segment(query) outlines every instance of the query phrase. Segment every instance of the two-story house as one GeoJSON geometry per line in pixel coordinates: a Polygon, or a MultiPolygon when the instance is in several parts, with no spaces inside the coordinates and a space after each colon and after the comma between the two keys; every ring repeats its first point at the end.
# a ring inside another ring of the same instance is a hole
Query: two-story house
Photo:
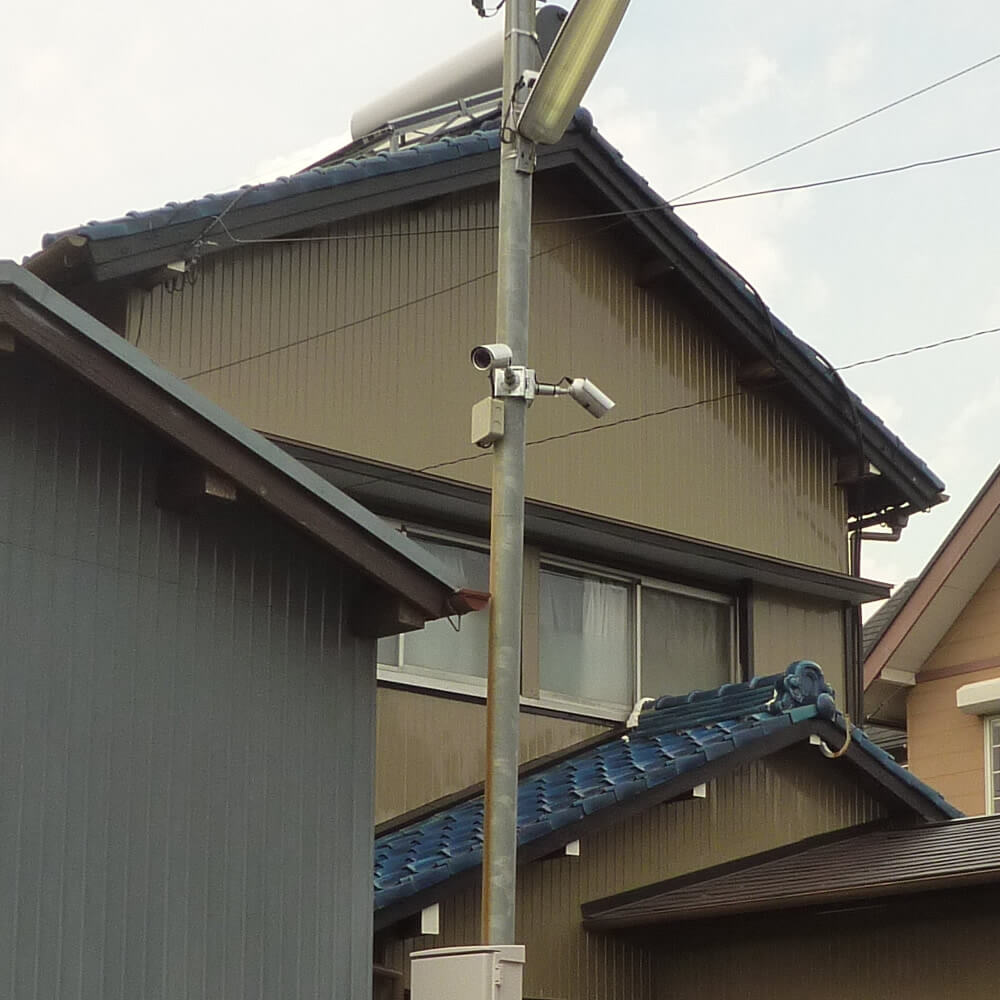
{"type": "Polygon", "coordinates": [[[918,577],[904,584],[869,623],[871,630],[864,667],[866,713],[874,720],[905,732],[909,765],[915,774],[931,783],[969,815],[1000,812],[1000,626],[997,615],[1000,598],[1000,470],[995,470],[918,577]]]}
{"type": "MultiPolygon", "coordinates": [[[[714,709],[684,719],[682,743],[701,767],[723,748],[704,749],[700,725],[728,734],[725,753],[761,736],[752,749],[692,781],[646,781],[659,788],[624,841],[607,841],[600,876],[572,897],[591,901],[704,864],[884,820],[945,818],[954,812],[922,785],[915,789],[859,737],[838,764],[824,767],[812,741],[835,750],[852,728],[817,698],[831,684],[840,710],[858,719],[862,705],[859,604],[888,593],[888,587],[859,577],[852,539],[864,526],[940,503],[944,485],[845,385],[828,364],[774,316],[753,287],[697,237],[580,112],[563,141],[540,152],[535,179],[531,365],[545,377],[591,376],[618,402],[612,416],[595,425],[576,408],[540,399],[529,415],[522,683],[521,758],[539,774],[564,763],[604,773],[609,759],[578,756],[614,740],[638,698],[711,691],[714,709]],[[821,682],[804,706],[794,699],[768,723],[784,667],[805,658],[822,664],[821,682]],[[726,793],[701,800],[700,785],[726,778],[726,793]],[[687,839],[690,854],[666,863],[679,837],[687,839]],[[715,835],[719,850],[702,855],[699,847],[715,835]],[[682,813],[660,812],[679,797],[682,813]]],[[[28,266],[165,366],[436,554],[469,587],[486,589],[489,458],[468,443],[468,411],[486,387],[467,362],[470,346],[493,340],[499,132],[497,119],[484,118],[426,142],[399,143],[382,133],[292,177],[51,235],[28,266]]],[[[383,837],[440,813],[441,802],[469,802],[484,772],[485,617],[472,614],[379,641],[375,812],[383,837]]],[[[572,927],[554,948],[566,974],[529,982],[530,995],[630,996],[648,995],[655,953],[595,939],[566,902],[572,927]]],[[[551,915],[551,900],[537,887],[536,906],[521,906],[529,936],[551,915]]],[[[466,935],[473,934],[474,890],[458,899],[466,935]]],[[[654,711],[640,727],[677,721],[654,711]]],[[[412,946],[413,931],[382,928],[412,946]]],[[[573,863],[564,852],[546,871],[573,863]]]]}

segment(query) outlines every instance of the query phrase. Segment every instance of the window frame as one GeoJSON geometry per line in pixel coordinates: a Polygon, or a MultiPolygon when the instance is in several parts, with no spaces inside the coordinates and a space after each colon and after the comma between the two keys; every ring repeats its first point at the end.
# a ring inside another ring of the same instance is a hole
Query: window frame
{"type": "MultiPolygon", "coordinates": [[[[437,672],[405,663],[405,638],[408,633],[402,632],[395,636],[396,644],[397,664],[388,664],[379,659],[376,648],[376,680],[456,694],[484,697],[487,689],[487,680],[444,670],[437,672]]],[[[489,542],[469,536],[437,529],[427,528],[389,519],[389,524],[419,544],[423,540],[442,543],[485,553],[489,556],[490,550],[489,542]]]]}
{"type": "MultiPolygon", "coordinates": [[[[538,574],[530,589],[537,599],[533,610],[537,620],[541,573],[546,569],[602,579],[629,586],[630,672],[633,695],[633,705],[623,706],[539,692],[537,696],[525,695],[525,662],[531,657],[535,671],[539,669],[539,649],[529,650],[524,647],[530,639],[527,628],[522,628],[522,670],[519,699],[521,707],[568,715],[583,719],[618,722],[627,718],[642,688],[642,624],[641,609],[643,588],[668,592],[729,607],[729,677],[732,682],[740,680],[740,603],[747,598],[739,591],[714,590],[640,573],[626,571],[598,563],[548,552],[528,543],[525,548],[534,551],[534,558],[525,560],[525,592],[529,591],[528,572],[538,574]]],[[[409,667],[405,664],[405,632],[396,636],[397,664],[386,664],[377,658],[377,681],[406,687],[479,698],[485,698],[488,680],[445,671],[429,672],[427,668],[409,667]]],[[[388,519],[390,524],[416,541],[426,540],[459,546],[489,554],[489,542],[477,537],[388,519]]],[[[532,638],[537,642],[537,629],[532,638]]]]}
{"type": "Polygon", "coordinates": [[[985,814],[990,815],[1000,814],[1000,797],[994,794],[996,776],[1000,774],[1000,769],[995,769],[993,765],[993,753],[994,747],[1000,748],[1000,715],[996,714],[984,717],[984,741],[985,775],[984,787],[985,795],[985,814]],[[995,745],[993,739],[993,726],[998,726],[997,741],[995,745]]]}

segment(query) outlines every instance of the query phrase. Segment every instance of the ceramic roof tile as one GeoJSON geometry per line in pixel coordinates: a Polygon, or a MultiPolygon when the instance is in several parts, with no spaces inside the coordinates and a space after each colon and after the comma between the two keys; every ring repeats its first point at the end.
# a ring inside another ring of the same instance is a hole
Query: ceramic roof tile
{"type": "MultiPolygon", "coordinates": [[[[523,846],[602,810],[613,808],[684,773],[691,773],[780,729],[818,718],[838,718],[831,691],[817,665],[802,660],[781,674],[681,697],[662,698],[640,715],[637,727],[521,780],[518,795],[518,844],[523,846]]],[[[374,881],[376,909],[380,909],[480,864],[483,834],[483,799],[480,795],[376,839],[374,881]]],[[[932,800],[946,815],[957,814],[941,797],[904,770],[855,728],[852,739],[881,765],[932,800]]]]}

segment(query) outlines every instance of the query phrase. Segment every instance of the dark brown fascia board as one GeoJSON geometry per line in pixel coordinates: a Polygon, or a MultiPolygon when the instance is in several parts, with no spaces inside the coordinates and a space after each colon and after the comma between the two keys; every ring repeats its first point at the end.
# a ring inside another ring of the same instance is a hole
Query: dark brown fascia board
{"type": "Polygon", "coordinates": [[[230,440],[224,433],[199,416],[189,412],[145,379],[134,376],[130,369],[93,342],[49,315],[18,294],[0,290],[0,321],[10,324],[32,347],[125,408],[149,426],[235,482],[247,494],[332,549],[363,574],[418,609],[429,619],[453,613],[444,589],[427,576],[393,556],[320,500],[299,488],[284,475],[230,440]]]}
{"type": "Polygon", "coordinates": [[[892,820],[880,819],[858,825],[816,835],[782,846],[669,878],[644,886],[581,903],[584,926],[604,929],[610,927],[613,921],[615,927],[635,926],[643,920],[629,921],[614,919],[608,911],[639,902],[643,902],[664,894],[746,871],[771,862],[795,858],[812,849],[843,841],[848,841],[865,834],[900,827],[892,820]]]}
{"type": "MultiPolygon", "coordinates": [[[[793,368],[785,389],[797,397],[800,404],[818,412],[824,423],[848,449],[857,447],[855,437],[846,424],[844,414],[846,399],[831,381],[820,377],[811,364],[791,347],[782,351],[780,341],[775,343],[762,309],[718,273],[726,262],[713,260],[687,236],[681,223],[665,223],[673,211],[664,203],[663,212],[647,211],[630,216],[630,221],[644,236],[657,253],[674,265],[703,299],[711,304],[726,323],[740,332],[758,355],[769,358],[779,351],[783,362],[793,368]]],[[[871,459],[904,497],[920,509],[927,509],[941,502],[940,492],[931,484],[922,487],[917,480],[926,476],[920,467],[905,459],[900,467],[899,458],[890,454],[878,431],[862,419],[862,437],[871,459]]],[[[566,140],[577,151],[577,165],[618,211],[649,210],[650,204],[640,204],[627,183],[608,161],[604,153],[577,132],[566,140]]]]}
{"type": "MultiPolygon", "coordinates": [[[[526,503],[526,530],[533,544],[571,548],[574,554],[598,560],[615,560],[619,569],[684,575],[693,584],[745,589],[748,581],[855,605],[889,596],[889,584],[804,565],[630,523],[604,518],[530,499],[526,503]]],[[[330,451],[272,435],[270,439],[344,491],[372,509],[417,524],[434,527],[450,526],[481,533],[488,531],[490,490],[330,451]],[[447,524],[434,524],[435,518],[445,518],[447,524]]]]}
{"type": "MultiPolygon", "coordinates": [[[[658,916],[654,914],[629,916],[616,919],[610,915],[603,917],[598,913],[581,921],[584,927],[593,931],[627,931],[642,927],[723,923],[734,926],[742,919],[788,916],[792,919],[831,913],[858,906],[896,903],[908,909],[913,906],[916,897],[925,897],[929,900],[952,898],[957,889],[967,891],[996,885],[1000,880],[1000,871],[983,871],[935,877],[930,876],[911,881],[864,887],[818,889],[810,892],[786,898],[761,901],[745,900],[733,905],[719,904],[658,916]]],[[[932,904],[928,909],[933,914],[939,909],[932,904]]],[[[969,913],[968,905],[963,909],[969,913]]]]}
{"type": "Polygon", "coordinates": [[[992,472],[924,567],[908,597],[900,606],[865,659],[863,682],[866,689],[877,679],[899,646],[946,585],[952,573],[973,547],[1000,507],[1000,464],[992,472]]]}
{"type": "MultiPolygon", "coordinates": [[[[824,720],[815,719],[787,726],[634,797],[621,805],[609,806],[518,849],[518,865],[525,865],[550,855],[572,841],[590,836],[657,805],[685,796],[698,785],[717,780],[741,766],[774,754],[819,734],[835,751],[844,741],[844,732],[824,720]]],[[[910,787],[885,771],[864,751],[852,744],[843,758],[856,765],[866,776],[873,775],[885,798],[925,819],[940,820],[950,818],[931,806],[910,787]]],[[[477,883],[482,866],[478,865],[437,885],[432,886],[375,913],[375,931],[382,930],[441,900],[477,883]]]]}

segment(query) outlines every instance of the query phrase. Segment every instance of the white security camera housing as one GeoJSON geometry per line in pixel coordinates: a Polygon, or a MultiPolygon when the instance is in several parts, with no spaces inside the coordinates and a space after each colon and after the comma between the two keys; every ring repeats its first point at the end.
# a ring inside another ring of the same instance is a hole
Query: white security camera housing
{"type": "Polygon", "coordinates": [[[512,364],[512,350],[508,345],[501,343],[475,346],[471,353],[471,362],[476,369],[483,372],[489,372],[506,369],[512,364]]]}
{"type": "Polygon", "coordinates": [[[569,382],[568,394],[580,405],[595,418],[601,418],[615,406],[615,402],[588,379],[584,378],[574,378],[569,382]]]}

